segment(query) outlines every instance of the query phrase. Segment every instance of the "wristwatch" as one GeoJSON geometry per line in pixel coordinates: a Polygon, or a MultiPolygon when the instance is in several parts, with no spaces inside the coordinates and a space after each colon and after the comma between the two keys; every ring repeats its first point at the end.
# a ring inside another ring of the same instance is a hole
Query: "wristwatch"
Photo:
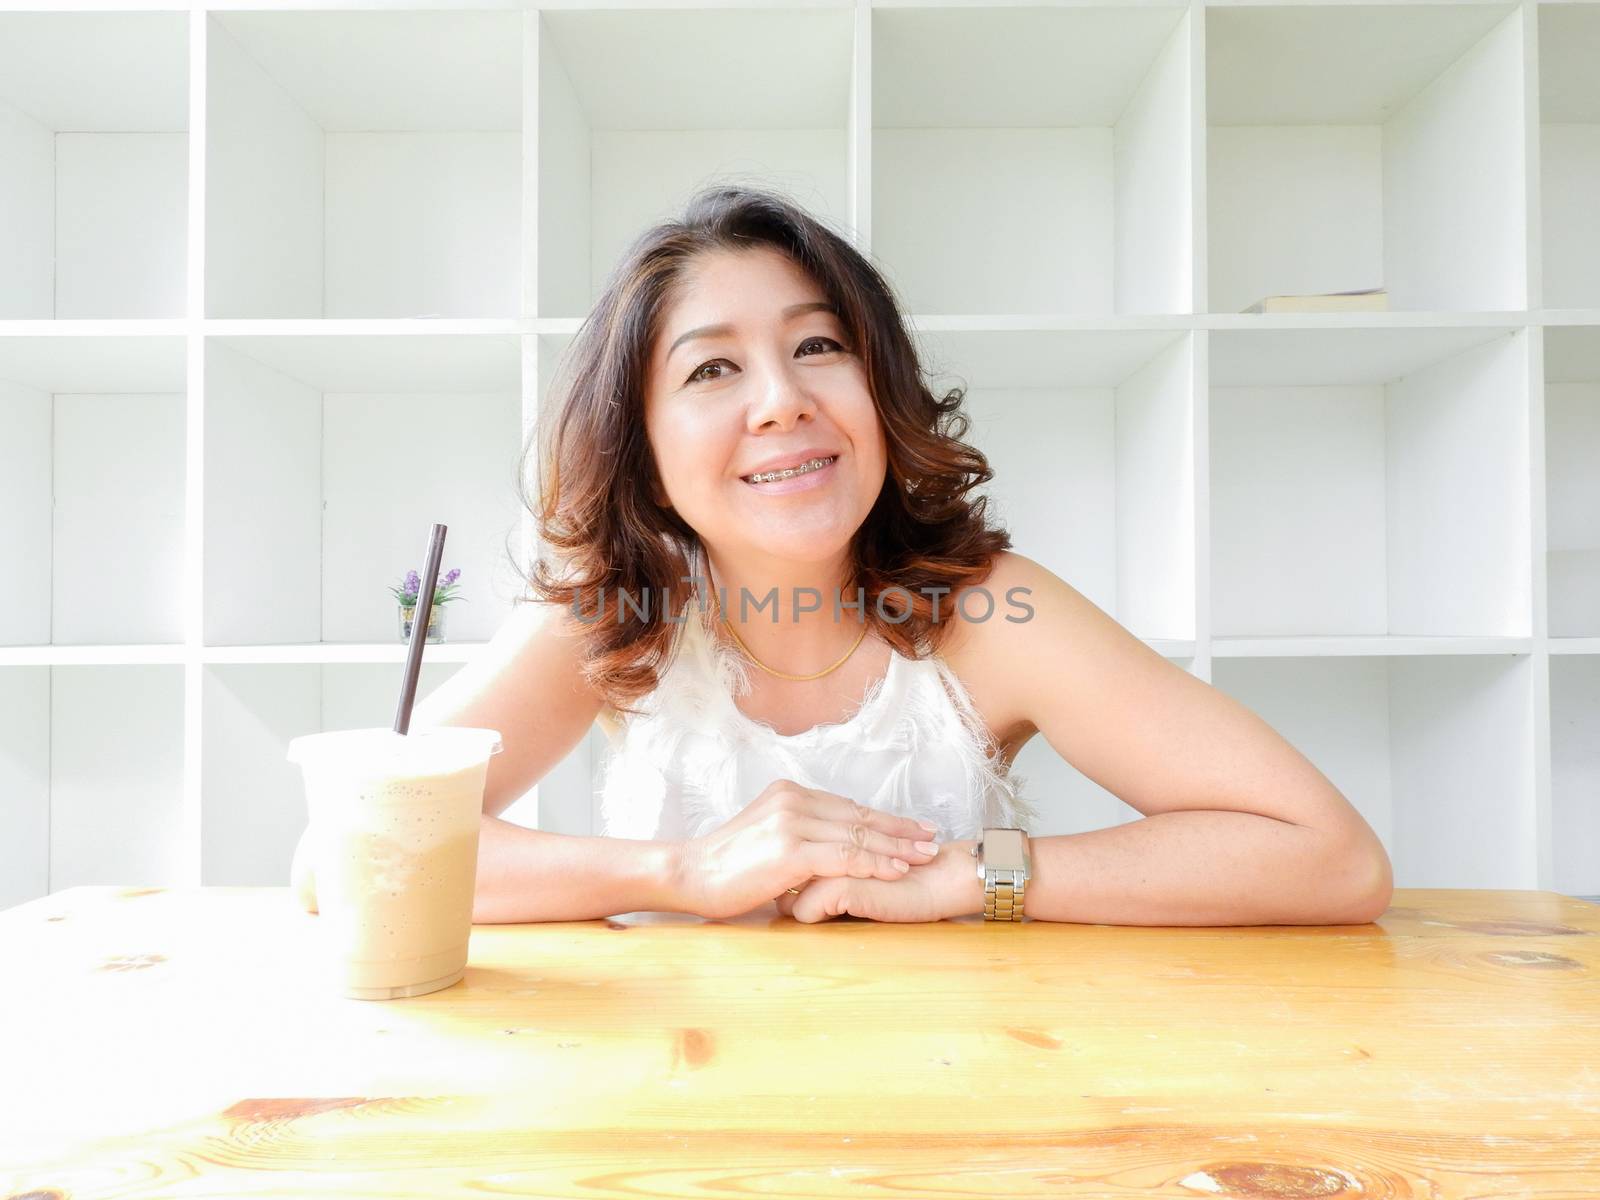
{"type": "Polygon", "coordinates": [[[986,921],[1022,922],[1024,914],[1024,894],[1026,882],[1031,876],[1031,857],[1027,833],[1019,828],[984,828],[976,845],[970,848],[970,853],[978,859],[977,874],[984,884],[985,894],[984,916],[986,921]]]}

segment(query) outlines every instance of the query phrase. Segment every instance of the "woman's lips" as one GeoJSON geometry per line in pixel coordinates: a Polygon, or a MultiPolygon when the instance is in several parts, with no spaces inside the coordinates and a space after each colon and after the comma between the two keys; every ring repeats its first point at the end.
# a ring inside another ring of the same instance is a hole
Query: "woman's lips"
{"type": "Polygon", "coordinates": [[[810,490],[830,482],[839,460],[837,454],[829,464],[821,468],[797,474],[783,479],[756,484],[748,479],[741,479],[746,485],[763,494],[781,495],[810,490]]]}

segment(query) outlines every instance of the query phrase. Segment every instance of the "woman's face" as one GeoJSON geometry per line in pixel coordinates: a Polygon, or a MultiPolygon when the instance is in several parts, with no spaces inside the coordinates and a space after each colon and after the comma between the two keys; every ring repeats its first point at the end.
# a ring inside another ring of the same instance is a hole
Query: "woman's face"
{"type": "Polygon", "coordinates": [[[670,505],[716,553],[830,564],[836,561],[875,504],[886,474],[886,451],[880,420],[869,390],[866,369],[838,316],[824,307],[824,295],[806,273],[780,252],[763,247],[704,255],[694,264],[666,314],[652,354],[646,396],[646,431],[666,494],[656,500],[670,505]],[[749,476],[831,455],[830,466],[777,481],[752,481],[749,476]]]}

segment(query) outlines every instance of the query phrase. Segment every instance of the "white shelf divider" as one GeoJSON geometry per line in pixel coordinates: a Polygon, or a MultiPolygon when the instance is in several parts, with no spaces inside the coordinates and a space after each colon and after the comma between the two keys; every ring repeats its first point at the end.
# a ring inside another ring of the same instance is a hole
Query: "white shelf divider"
{"type": "Polygon", "coordinates": [[[199,655],[204,643],[206,592],[206,343],[199,326],[206,313],[207,273],[207,152],[209,121],[209,18],[197,9],[189,14],[189,155],[186,302],[188,330],[186,339],[185,488],[185,525],[183,569],[184,703],[180,843],[181,883],[189,887],[201,883],[204,876],[205,730],[203,716],[203,671],[199,655]]]}

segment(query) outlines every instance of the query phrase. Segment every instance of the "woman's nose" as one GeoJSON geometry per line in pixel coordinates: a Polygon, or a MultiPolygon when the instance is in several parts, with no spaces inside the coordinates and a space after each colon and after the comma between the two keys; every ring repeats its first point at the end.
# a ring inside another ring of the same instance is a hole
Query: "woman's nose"
{"type": "Polygon", "coordinates": [[[795,371],[785,366],[765,369],[756,389],[756,398],[751,402],[750,419],[752,427],[758,427],[775,420],[785,426],[792,423],[804,414],[815,414],[815,402],[801,382],[795,371]]]}

